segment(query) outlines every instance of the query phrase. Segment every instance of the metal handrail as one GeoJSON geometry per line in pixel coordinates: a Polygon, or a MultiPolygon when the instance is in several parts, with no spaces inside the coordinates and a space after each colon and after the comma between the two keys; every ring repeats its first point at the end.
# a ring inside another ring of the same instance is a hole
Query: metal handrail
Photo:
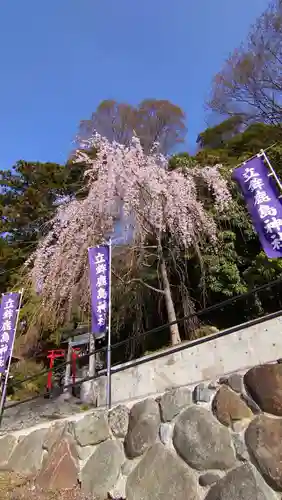
{"type": "MultiPolygon", "coordinates": [[[[195,316],[199,317],[222,308],[235,302],[249,297],[263,290],[274,287],[275,285],[282,284],[282,277],[278,279],[264,284],[240,295],[233,297],[221,302],[185,316],[177,320],[152,329],[148,331],[141,333],[138,338],[147,337],[147,336],[164,330],[175,324],[180,324],[195,316]]],[[[10,388],[15,388],[23,384],[32,380],[35,380],[51,371],[53,374],[58,372],[63,368],[72,363],[72,361],[66,361],[51,369],[46,369],[41,372],[10,384],[10,388]]],[[[146,356],[144,360],[140,359],[139,363],[138,363],[138,359],[133,361],[124,363],[122,364],[118,363],[112,366],[113,373],[117,371],[122,371],[128,363],[132,364],[137,364],[149,361],[152,358],[146,356]],[[120,364],[120,369],[114,369],[119,366],[120,364]]],[[[238,329],[239,324],[237,326],[201,339],[189,342],[189,345],[197,343],[201,343],[215,337],[220,336],[231,330],[238,329]]],[[[87,360],[91,356],[107,351],[107,346],[104,347],[91,351],[79,357],[80,360],[87,360]]],[[[136,340],[136,336],[131,336],[124,340],[118,342],[110,346],[112,350],[127,344],[132,341],[136,340]]],[[[42,397],[48,393],[44,392],[31,398],[11,404],[5,409],[10,408],[36,399],[42,397]]],[[[78,385],[88,380],[92,380],[103,375],[104,370],[102,370],[94,376],[80,380],[65,387],[66,388],[78,385]]],[[[187,343],[182,343],[172,349],[176,351],[187,348],[187,343]]],[[[254,324],[264,320],[265,316],[260,318],[252,320],[250,323],[254,324]]],[[[166,349],[154,357],[160,357],[168,353],[166,349]]],[[[267,315],[268,316],[279,315],[281,311],[267,315]]],[[[80,335],[86,335],[84,333],[80,335]]]]}

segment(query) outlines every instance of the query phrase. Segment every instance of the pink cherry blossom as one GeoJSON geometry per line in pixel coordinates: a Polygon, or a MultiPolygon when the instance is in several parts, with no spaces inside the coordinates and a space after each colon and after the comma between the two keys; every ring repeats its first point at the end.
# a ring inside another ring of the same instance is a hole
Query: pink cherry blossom
{"type": "Polygon", "coordinates": [[[226,182],[220,175],[218,166],[190,169],[184,173],[180,170],[169,171],[167,158],[154,152],[148,155],[144,154],[138,138],[134,137],[129,147],[111,142],[96,134],[92,139],[83,142],[76,154],[76,161],[85,163],[85,180],[89,189],[86,199],[68,201],[58,207],[54,218],[50,223],[49,233],[42,240],[32,258],[32,267],[30,274],[35,290],[40,285],[40,293],[45,306],[61,319],[71,309],[74,302],[84,308],[88,308],[89,296],[87,248],[101,243],[106,236],[113,233],[116,221],[122,217],[125,224],[133,226],[132,244],[142,246],[149,235],[159,242],[168,234],[173,244],[186,249],[203,239],[214,242],[216,238],[216,225],[211,215],[207,213],[202,202],[197,197],[197,180],[200,176],[214,196],[216,210],[225,210],[231,199],[226,182]],[[96,147],[98,152],[95,159],[90,158],[86,149],[96,147]]]}

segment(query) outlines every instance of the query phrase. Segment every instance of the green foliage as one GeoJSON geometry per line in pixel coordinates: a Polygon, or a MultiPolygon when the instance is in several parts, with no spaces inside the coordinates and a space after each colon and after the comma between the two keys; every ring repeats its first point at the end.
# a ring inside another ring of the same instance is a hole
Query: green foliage
{"type": "MultiPolygon", "coordinates": [[[[217,246],[216,251],[211,247],[204,245],[200,246],[198,254],[186,257],[193,299],[201,307],[218,303],[226,299],[246,292],[254,287],[281,277],[282,264],[280,259],[268,259],[262,250],[238,187],[231,180],[231,171],[243,161],[263,149],[269,148],[268,155],[278,175],[282,177],[282,158],[281,131],[280,127],[259,123],[251,125],[243,131],[237,134],[232,132],[233,120],[229,119],[213,129],[208,129],[201,134],[199,142],[203,148],[190,160],[196,162],[201,166],[222,163],[224,174],[229,181],[233,202],[228,212],[220,215],[215,214],[211,205],[210,210],[216,218],[216,222],[219,229],[217,246]]],[[[221,326],[231,326],[234,321],[234,311],[236,311],[236,323],[274,310],[268,297],[272,297],[273,307],[277,306],[276,290],[263,293],[258,297],[240,302],[240,306],[234,306],[232,316],[228,307],[218,315],[210,317],[221,326]]],[[[173,165],[180,163],[185,166],[186,154],[173,157],[173,165]]],[[[186,168],[190,168],[187,161],[186,168]]]]}
{"type": "Polygon", "coordinates": [[[24,285],[25,290],[20,318],[27,326],[24,330],[20,327],[18,331],[18,336],[16,340],[15,349],[19,354],[31,355],[40,338],[45,343],[53,343],[59,339],[59,335],[51,329],[43,330],[39,321],[41,302],[40,297],[31,291],[27,283],[23,281],[22,265],[35,249],[42,235],[46,233],[48,222],[53,215],[58,202],[66,197],[72,197],[78,190],[81,196],[82,181],[85,165],[73,163],[71,160],[64,166],[53,163],[44,163],[19,161],[9,170],[0,171],[0,183],[1,187],[0,200],[0,230],[2,234],[0,241],[0,288],[2,293],[12,289],[19,289],[24,285]]]}
{"type": "Polygon", "coordinates": [[[11,366],[11,374],[13,377],[13,383],[21,384],[15,389],[13,396],[12,394],[12,399],[17,400],[21,400],[43,393],[46,387],[47,379],[47,374],[41,375],[41,373],[44,369],[44,365],[35,361],[31,359],[25,359],[11,366]],[[28,377],[34,376],[38,375],[35,380],[25,382],[23,381],[28,377]]]}
{"type": "Polygon", "coordinates": [[[211,149],[219,149],[224,148],[225,144],[233,137],[238,135],[242,126],[242,120],[240,116],[233,116],[222,122],[218,125],[213,127],[207,128],[204,132],[200,133],[197,139],[197,143],[199,144],[200,148],[211,149]]]}
{"type": "Polygon", "coordinates": [[[79,406],[79,410],[82,412],[85,412],[90,410],[91,408],[91,406],[86,404],[83,404],[79,406]]]}
{"type": "Polygon", "coordinates": [[[181,169],[191,168],[196,165],[195,159],[188,154],[189,153],[184,152],[177,155],[172,156],[169,161],[169,168],[170,170],[181,169]]]}
{"type": "Polygon", "coordinates": [[[212,166],[219,164],[226,164],[230,161],[229,160],[227,152],[223,149],[210,149],[206,148],[208,149],[203,149],[198,152],[195,156],[195,160],[198,164],[203,166],[207,165],[212,166]]]}
{"type": "Polygon", "coordinates": [[[0,202],[0,233],[6,237],[1,239],[0,252],[1,291],[4,292],[8,286],[16,286],[18,279],[18,270],[34,249],[40,237],[44,232],[46,223],[54,213],[56,199],[65,195],[64,183],[65,173],[64,167],[57,164],[19,161],[11,170],[0,171],[0,183],[1,187],[0,202]]]}
{"type": "Polygon", "coordinates": [[[258,153],[261,148],[265,149],[282,140],[282,129],[276,126],[268,125],[261,123],[256,123],[251,125],[243,132],[234,136],[230,140],[226,142],[225,148],[228,152],[229,157],[241,158],[244,154],[247,158],[258,153]]]}
{"type": "MultiPolygon", "coordinates": [[[[234,167],[246,159],[258,153],[261,148],[267,149],[277,143],[278,149],[282,138],[282,131],[281,127],[260,123],[256,123],[250,125],[242,131],[236,134],[230,132],[228,140],[225,139],[226,135],[224,127],[222,129],[220,125],[208,129],[199,135],[198,141],[200,148],[194,159],[201,165],[212,165],[220,163],[234,167]],[[217,146],[212,147],[213,144],[217,146]]],[[[222,124],[230,123],[230,119],[222,124]]]]}
{"type": "Polygon", "coordinates": [[[204,324],[199,327],[199,328],[195,330],[193,337],[193,339],[203,338],[204,337],[217,333],[219,330],[214,326],[208,325],[204,325],[204,324]]]}
{"type": "Polygon", "coordinates": [[[35,239],[38,232],[41,233],[43,224],[47,221],[54,209],[54,204],[58,197],[65,195],[64,186],[64,168],[60,165],[49,163],[33,163],[20,161],[10,170],[0,171],[0,185],[2,186],[1,201],[2,214],[1,227],[1,231],[9,234],[9,240],[17,239],[18,243],[27,239],[35,239]]]}

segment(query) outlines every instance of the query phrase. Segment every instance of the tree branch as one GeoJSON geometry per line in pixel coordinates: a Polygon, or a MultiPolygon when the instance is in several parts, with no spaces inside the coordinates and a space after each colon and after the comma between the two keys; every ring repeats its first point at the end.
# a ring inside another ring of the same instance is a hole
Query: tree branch
{"type": "Polygon", "coordinates": [[[148,288],[156,292],[163,294],[165,294],[165,291],[154,287],[148,284],[141,279],[137,278],[132,279],[129,283],[136,282],[138,282],[148,288]]]}
{"type": "Polygon", "coordinates": [[[138,278],[134,278],[131,280],[126,282],[112,270],[113,275],[123,283],[124,285],[128,285],[134,282],[135,282],[139,283],[153,291],[163,294],[165,294],[164,290],[159,289],[152,286],[143,281],[142,279],[138,278]]]}

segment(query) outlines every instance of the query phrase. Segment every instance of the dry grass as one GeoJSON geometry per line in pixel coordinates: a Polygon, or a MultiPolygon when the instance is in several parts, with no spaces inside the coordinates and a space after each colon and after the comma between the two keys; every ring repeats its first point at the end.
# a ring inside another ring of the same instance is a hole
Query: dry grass
{"type": "Polygon", "coordinates": [[[84,495],[83,495],[79,487],[72,490],[56,491],[43,491],[35,487],[33,483],[14,474],[8,473],[0,473],[0,500],[91,500],[84,495]]]}

